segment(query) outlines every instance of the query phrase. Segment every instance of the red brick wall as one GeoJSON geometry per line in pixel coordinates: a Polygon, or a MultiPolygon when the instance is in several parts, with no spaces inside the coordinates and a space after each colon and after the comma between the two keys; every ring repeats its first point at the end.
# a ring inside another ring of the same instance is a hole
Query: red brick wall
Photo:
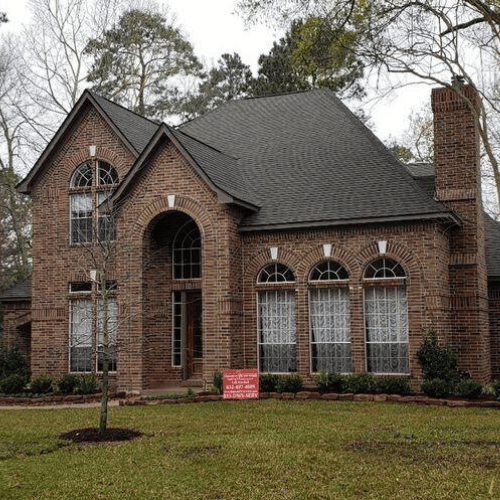
{"type": "Polygon", "coordinates": [[[449,340],[453,345],[458,355],[460,369],[470,370],[473,376],[483,382],[491,378],[487,280],[485,248],[485,222],[481,197],[479,151],[479,134],[476,124],[480,105],[478,93],[473,87],[465,85],[452,88],[434,89],[432,93],[432,106],[434,114],[435,156],[435,184],[438,198],[461,218],[461,227],[450,230],[450,311],[452,319],[450,326],[449,340]]]}

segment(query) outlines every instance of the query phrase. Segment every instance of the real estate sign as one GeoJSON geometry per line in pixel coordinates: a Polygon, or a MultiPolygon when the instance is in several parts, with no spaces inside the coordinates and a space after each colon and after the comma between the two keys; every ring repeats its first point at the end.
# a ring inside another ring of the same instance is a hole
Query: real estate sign
{"type": "Polygon", "coordinates": [[[259,398],[259,373],[258,369],[241,369],[239,370],[223,370],[223,395],[224,399],[244,399],[259,398]]]}

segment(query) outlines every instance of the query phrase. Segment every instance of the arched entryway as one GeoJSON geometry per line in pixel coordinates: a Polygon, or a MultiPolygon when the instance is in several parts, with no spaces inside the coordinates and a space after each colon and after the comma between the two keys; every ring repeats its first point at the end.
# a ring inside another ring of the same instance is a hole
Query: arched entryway
{"type": "Polygon", "coordinates": [[[203,375],[202,270],[202,240],[200,230],[195,221],[184,212],[172,210],[160,214],[151,221],[145,234],[143,262],[144,275],[143,288],[143,308],[144,312],[143,325],[143,387],[149,389],[182,383],[194,385],[202,380],[203,375]]]}

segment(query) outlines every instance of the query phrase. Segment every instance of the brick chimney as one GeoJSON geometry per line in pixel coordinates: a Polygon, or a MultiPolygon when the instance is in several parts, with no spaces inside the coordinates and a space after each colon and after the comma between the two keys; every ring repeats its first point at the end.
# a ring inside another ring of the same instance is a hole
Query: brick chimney
{"type": "Polygon", "coordinates": [[[448,328],[442,328],[458,355],[459,369],[469,371],[473,377],[484,382],[490,379],[491,371],[486,260],[485,253],[485,224],[481,193],[479,134],[477,124],[480,108],[480,96],[473,86],[464,84],[462,79],[454,77],[451,87],[432,89],[432,107],[434,115],[434,144],[435,188],[438,199],[456,213],[462,221],[461,227],[452,229],[449,234],[449,301],[444,298],[444,303],[448,302],[449,318],[448,328]]]}

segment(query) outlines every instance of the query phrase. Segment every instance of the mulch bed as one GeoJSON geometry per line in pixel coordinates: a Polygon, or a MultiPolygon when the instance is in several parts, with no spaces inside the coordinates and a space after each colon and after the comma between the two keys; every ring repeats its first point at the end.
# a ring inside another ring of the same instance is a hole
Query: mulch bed
{"type": "Polygon", "coordinates": [[[98,428],[84,428],[82,429],[77,429],[62,433],[58,437],[61,439],[69,440],[75,443],[94,443],[107,442],[128,441],[139,437],[143,435],[142,432],[134,430],[122,428],[108,428],[102,434],[98,428]]]}

